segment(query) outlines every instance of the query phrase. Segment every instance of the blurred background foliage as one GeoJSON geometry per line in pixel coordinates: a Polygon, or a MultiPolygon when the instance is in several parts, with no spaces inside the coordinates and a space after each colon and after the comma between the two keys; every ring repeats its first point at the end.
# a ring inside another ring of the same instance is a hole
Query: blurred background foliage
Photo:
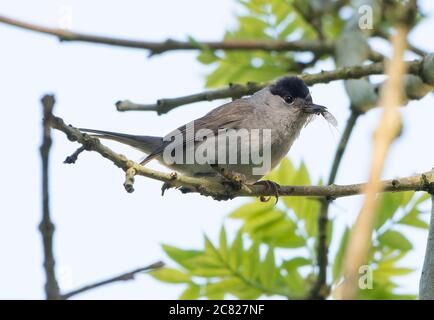
{"type": "MultiPolygon", "coordinates": [[[[302,197],[283,197],[276,207],[273,200],[265,203],[255,200],[250,201],[229,214],[228,218],[242,221],[242,225],[237,234],[228,239],[224,226],[222,226],[218,243],[212,243],[205,235],[203,249],[186,250],[169,245],[162,245],[166,254],[177,264],[177,268],[167,268],[151,272],[152,276],[161,281],[188,285],[180,299],[196,299],[202,297],[217,299],[236,297],[242,299],[254,299],[264,296],[280,296],[285,298],[294,299],[306,297],[315,280],[316,260],[315,244],[317,239],[317,222],[320,205],[319,200],[302,197]]],[[[428,225],[420,216],[426,212],[420,210],[421,204],[429,198],[428,194],[409,192],[386,193],[381,196],[369,264],[372,272],[372,290],[361,290],[361,299],[407,299],[416,297],[414,293],[400,294],[394,293],[396,286],[393,278],[407,275],[414,270],[401,265],[400,261],[412,247],[412,244],[400,230],[400,226],[428,229],[428,225]]],[[[332,219],[329,224],[328,243],[332,241],[338,244],[331,254],[332,293],[338,294],[344,253],[351,226],[346,226],[341,234],[333,233],[334,224],[332,219]]],[[[287,157],[281,162],[280,166],[265,177],[283,185],[308,185],[312,183],[304,163],[296,169],[287,157]]]]}
{"type": "MultiPolygon", "coordinates": [[[[266,203],[254,199],[229,214],[229,224],[235,219],[243,223],[236,235],[228,235],[222,225],[218,242],[212,243],[205,235],[203,248],[187,250],[164,244],[163,249],[176,266],[155,271],[150,274],[157,279],[164,282],[186,285],[180,299],[196,299],[200,298],[219,299],[227,298],[254,299],[266,296],[289,298],[306,298],[316,278],[317,269],[316,248],[320,200],[303,197],[282,197],[276,207],[273,200],[266,203]]],[[[237,27],[227,31],[224,40],[303,40],[334,41],[343,38],[352,27],[351,19],[358,14],[358,8],[365,3],[380,9],[381,15],[375,17],[375,31],[360,32],[360,38],[369,49],[369,37],[388,34],[393,16],[392,11],[400,6],[400,1],[385,0],[381,1],[262,0],[238,0],[240,7],[237,27]]],[[[402,226],[425,229],[429,228],[420,207],[429,195],[411,192],[389,193],[381,195],[369,263],[373,281],[371,290],[360,290],[360,299],[407,299],[416,297],[415,292],[397,293],[395,280],[412,272],[411,268],[402,265],[402,259],[412,248],[412,244],[405,235],[402,226]]],[[[206,78],[206,87],[220,87],[230,83],[261,82],[270,81],[289,73],[302,73],[322,59],[329,59],[333,62],[343,60],[336,52],[277,52],[261,50],[253,51],[213,51],[203,46],[198,58],[199,63],[210,65],[211,71],[206,78]]],[[[329,262],[331,291],[330,297],[339,298],[339,285],[342,280],[342,264],[351,226],[336,226],[332,219],[327,226],[328,243],[336,243],[329,249],[329,262]],[[342,232],[332,232],[335,228],[342,232]]],[[[302,162],[297,168],[288,159],[284,159],[279,166],[265,178],[283,185],[301,185],[322,184],[322,181],[311,181],[308,170],[302,162]]],[[[346,46],[348,55],[355,54],[356,58],[352,60],[362,64],[369,59],[368,54],[362,55],[358,52],[350,52],[357,45],[346,46]]]]}

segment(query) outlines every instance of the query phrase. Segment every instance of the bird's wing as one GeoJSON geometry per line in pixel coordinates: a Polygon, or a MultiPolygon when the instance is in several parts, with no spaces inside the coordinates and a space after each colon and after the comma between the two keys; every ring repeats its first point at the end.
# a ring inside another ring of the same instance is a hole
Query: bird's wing
{"type": "Polygon", "coordinates": [[[252,111],[253,107],[248,98],[243,98],[230,102],[212,110],[204,116],[193,121],[192,126],[184,125],[165,136],[167,137],[171,137],[175,140],[164,141],[140,163],[145,164],[151,160],[163,154],[164,150],[169,144],[174,143],[173,148],[177,147],[176,142],[171,142],[180,140],[180,144],[182,143],[184,149],[187,144],[192,142],[192,140],[196,141],[196,132],[202,129],[207,129],[216,134],[218,133],[219,129],[241,129],[240,124],[252,111]],[[187,137],[186,131],[190,128],[194,128],[194,132],[187,137]]]}

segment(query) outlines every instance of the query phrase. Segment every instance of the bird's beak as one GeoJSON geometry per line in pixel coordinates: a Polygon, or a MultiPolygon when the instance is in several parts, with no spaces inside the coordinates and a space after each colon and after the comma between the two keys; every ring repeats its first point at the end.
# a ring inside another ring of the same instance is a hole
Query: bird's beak
{"type": "Polygon", "coordinates": [[[320,114],[326,111],[328,109],[324,106],[311,103],[306,103],[303,108],[303,111],[310,114],[320,114]]]}

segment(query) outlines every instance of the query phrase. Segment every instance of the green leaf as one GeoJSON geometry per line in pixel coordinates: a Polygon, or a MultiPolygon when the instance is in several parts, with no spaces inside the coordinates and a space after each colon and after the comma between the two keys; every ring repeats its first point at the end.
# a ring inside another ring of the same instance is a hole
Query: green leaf
{"type": "Polygon", "coordinates": [[[201,268],[218,268],[222,267],[222,263],[220,259],[214,255],[204,255],[206,254],[190,259],[192,260],[189,260],[190,266],[191,264],[190,270],[201,268]]]}
{"type": "MultiPolygon", "coordinates": [[[[279,35],[279,39],[284,40],[288,38],[288,36],[292,35],[298,28],[298,25],[294,23],[289,23],[284,27],[279,35]]],[[[294,17],[295,15],[290,13],[291,17],[294,17]]]]}
{"type": "MultiPolygon", "coordinates": [[[[244,7],[243,14],[237,16],[238,24],[234,30],[227,31],[224,36],[224,40],[294,40],[314,39],[316,35],[310,23],[297,14],[290,1],[275,0],[271,1],[259,1],[255,0],[239,1],[244,7]]],[[[206,86],[213,87],[225,85],[231,82],[241,82],[254,81],[261,82],[273,80],[293,70],[298,70],[299,66],[292,52],[258,51],[232,51],[226,50],[221,53],[218,58],[203,56],[199,60],[205,64],[216,61],[216,68],[207,76],[206,86]],[[263,60],[262,64],[253,63],[259,58],[263,60]]],[[[338,17],[336,23],[342,21],[338,17]]]]}
{"type": "Polygon", "coordinates": [[[237,270],[240,266],[242,261],[243,251],[243,243],[242,232],[243,231],[239,230],[233,242],[229,251],[229,264],[232,269],[233,270],[237,270]]]}
{"type": "Polygon", "coordinates": [[[220,294],[213,294],[207,295],[207,298],[210,300],[224,300],[224,294],[218,293],[220,294]]]}
{"type": "Polygon", "coordinates": [[[226,260],[228,256],[228,252],[227,237],[224,225],[222,225],[220,233],[219,242],[219,250],[222,257],[222,258],[226,260]]]}
{"type": "Polygon", "coordinates": [[[312,265],[312,260],[304,257],[296,257],[289,260],[284,261],[281,266],[282,268],[287,269],[292,269],[297,268],[308,265],[312,265]]]}
{"type": "Polygon", "coordinates": [[[227,77],[227,75],[229,71],[229,65],[223,61],[220,61],[220,64],[218,68],[211,74],[207,77],[206,82],[206,87],[213,88],[211,87],[216,87],[226,85],[228,84],[227,77]]]}
{"type": "Polygon", "coordinates": [[[285,283],[288,288],[293,296],[296,298],[300,298],[300,297],[304,296],[307,291],[309,286],[306,283],[306,282],[300,274],[296,268],[288,268],[287,270],[287,274],[284,278],[285,283]]]}
{"type": "Polygon", "coordinates": [[[410,268],[401,268],[397,267],[391,268],[386,268],[380,267],[374,271],[374,276],[377,275],[377,276],[381,273],[386,275],[389,276],[401,276],[409,274],[413,272],[414,272],[414,270],[410,268]]]}
{"type": "Polygon", "coordinates": [[[292,163],[288,157],[284,157],[281,161],[277,170],[276,171],[277,175],[276,176],[276,182],[282,185],[289,185],[292,183],[293,177],[295,174],[295,169],[292,163]]]}
{"type": "Polygon", "coordinates": [[[254,233],[259,230],[263,227],[271,223],[284,218],[285,217],[285,213],[279,210],[275,209],[273,210],[264,212],[259,216],[255,216],[254,218],[250,219],[244,224],[243,229],[246,232],[250,233],[254,233]]]}
{"type": "Polygon", "coordinates": [[[210,64],[215,63],[219,59],[217,55],[211,50],[202,50],[200,54],[198,55],[197,60],[203,64],[210,64]]]}
{"type": "Polygon", "coordinates": [[[343,262],[344,257],[349,237],[350,233],[350,228],[346,227],[346,228],[342,236],[340,244],[334,260],[332,271],[333,279],[334,283],[335,282],[340,278],[342,272],[343,262]]]}
{"type": "Polygon", "coordinates": [[[205,253],[211,256],[219,257],[219,252],[213,244],[206,235],[204,235],[205,245],[205,253]]]}
{"type": "Polygon", "coordinates": [[[173,283],[187,283],[191,281],[190,276],[176,269],[170,268],[163,268],[150,272],[149,274],[156,279],[164,282],[173,283]]]}
{"type": "Polygon", "coordinates": [[[431,195],[428,193],[426,192],[421,195],[423,196],[421,196],[416,200],[415,204],[416,206],[431,198],[431,195]]]}
{"type": "Polygon", "coordinates": [[[382,285],[389,285],[393,284],[395,288],[396,286],[391,280],[392,277],[406,275],[412,272],[413,272],[413,270],[408,268],[386,267],[379,267],[372,271],[372,278],[375,280],[373,281],[382,285]]]}
{"type": "Polygon", "coordinates": [[[415,227],[424,229],[428,229],[429,228],[429,224],[422,220],[417,217],[421,213],[414,206],[411,211],[410,211],[405,215],[397,222],[400,224],[407,225],[415,227]]]}
{"type": "MultiPolygon", "coordinates": [[[[318,232],[318,221],[320,210],[320,204],[318,200],[312,199],[304,199],[303,213],[300,213],[304,216],[305,224],[305,228],[306,232],[309,237],[316,237],[318,232]]],[[[329,221],[328,226],[333,223],[329,221]]]]}
{"type": "Polygon", "coordinates": [[[333,232],[335,223],[334,219],[329,219],[327,226],[326,235],[326,244],[329,248],[332,239],[333,237],[333,232]]]}
{"type": "Polygon", "coordinates": [[[260,19],[256,17],[252,16],[241,16],[237,18],[240,23],[241,27],[238,34],[240,38],[248,40],[250,39],[253,40],[268,38],[267,37],[264,31],[268,27],[267,23],[260,19]]]}
{"type": "Polygon", "coordinates": [[[162,247],[165,252],[169,257],[180,265],[187,269],[193,268],[190,262],[190,260],[193,258],[203,255],[203,251],[195,250],[186,250],[180,249],[176,247],[164,244],[163,243],[162,247]]]}
{"type": "Polygon", "coordinates": [[[198,285],[192,284],[191,284],[184,290],[179,299],[182,300],[195,300],[199,298],[200,296],[200,288],[198,285]]]}
{"type": "Polygon", "coordinates": [[[338,15],[334,16],[330,15],[325,15],[323,21],[323,28],[325,32],[329,37],[334,39],[335,38],[340,34],[341,34],[344,27],[344,20],[340,19],[338,15]]]}
{"type": "Polygon", "coordinates": [[[292,8],[291,6],[290,6],[288,1],[282,1],[278,0],[280,1],[274,1],[272,2],[271,11],[276,18],[276,24],[278,24],[282,23],[282,21],[286,19],[289,13],[290,15],[292,8]]]}
{"type": "MultiPolygon", "coordinates": [[[[398,222],[400,224],[411,226],[419,228],[425,229],[429,228],[429,224],[424,221],[420,219],[419,220],[419,215],[422,214],[418,207],[421,203],[425,201],[429,198],[429,194],[425,193],[414,201],[413,206],[410,208],[406,208],[406,212],[403,216],[398,222]]],[[[405,193],[411,193],[413,196],[416,193],[412,192],[407,192],[405,193]]],[[[407,203],[411,201],[409,200],[408,199],[407,203]]]]}
{"type": "Polygon", "coordinates": [[[275,247],[290,248],[298,248],[303,247],[307,244],[304,238],[294,233],[288,233],[290,234],[280,236],[275,238],[265,239],[269,244],[275,247]]]}
{"type": "Polygon", "coordinates": [[[243,282],[238,278],[234,277],[230,277],[217,282],[211,283],[206,284],[205,289],[205,293],[207,296],[212,295],[220,294],[224,294],[237,289],[241,286],[243,286],[243,282]]]}
{"type": "Polygon", "coordinates": [[[296,226],[295,222],[286,217],[285,219],[279,219],[261,227],[260,229],[255,232],[254,236],[260,239],[267,238],[272,238],[270,239],[276,238],[290,234],[295,234],[296,226]]]}
{"type": "Polygon", "coordinates": [[[378,262],[379,267],[385,267],[389,268],[391,267],[395,267],[395,264],[406,255],[406,252],[394,250],[395,249],[384,250],[386,249],[382,248],[381,257],[378,262]]]}
{"type": "Polygon", "coordinates": [[[244,284],[244,285],[239,286],[238,288],[234,288],[230,290],[230,293],[235,296],[242,300],[255,300],[259,298],[263,293],[263,292],[254,287],[250,286],[244,284]]]}
{"type": "Polygon", "coordinates": [[[273,248],[269,248],[267,253],[265,259],[261,265],[260,270],[260,280],[263,285],[268,288],[272,287],[272,285],[274,282],[276,275],[276,267],[275,263],[274,250],[273,248]]]}
{"type": "MultiPolygon", "coordinates": [[[[299,219],[305,219],[308,213],[317,211],[317,207],[319,210],[318,202],[314,200],[307,199],[303,197],[284,197],[283,201],[286,207],[293,210],[296,215],[299,219]]],[[[291,185],[310,185],[311,181],[306,167],[302,161],[299,168],[295,172],[288,184],[291,185]]],[[[310,218],[315,219],[315,216],[310,218]]]]}
{"type": "Polygon", "coordinates": [[[232,274],[231,271],[224,267],[219,268],[217,267],[215,268],[203,268],[193,269],[191,272],[192,275],[202,277],[208,278],[221,277],[228,276],[232,274]]]}
{"type": "Polygon", "coordinates": [[[401,206],[404,207],[408,205],[411,200],[412,200],[415,195],[415,192],[413,191],[408,191],[404,192],[401,192],[401,206]]]}
{"type": "Polygon", "coordinates": [[[392,230],[389,230],[384,233],[380,235],[378,239],[380,243],[380,245],[385,246],[392,248],[401,250],[406,251],[410,250],[413,247],[409,240],[403,235],[400,232],[392,230]]]}
{"type": "Polygon", "coordinates": [[[243,205],[234,211],[229,215],[230,218],[243,219],[250,219],[262,214],[263,213],[268,211],[274,207],[274,205],[271,201],[264,203],[258,202],[254,201],[256,202],[251,202],[244,205],[243,205]]]}
{"type": "Polygon", "coordinates": [[[380,197],[377,212],[376,218],[375,229],[377,230],[389,219],[393,217],[395,213],[402,204],[403,196],[401,193],[383,193],[380,197]]]}
{"type": "Polygon", "coordinates": [[[258,273],[259,266],[260,262],[259,245],[259,242],[255,241],[254,241],[248,251],[244,253],[243,262],[243,267],[242,272],[246,277],[250,279],[254,279],[258,273]]]}
{"type": "Polygon", "coordinates": [[[307,168],[304,162],[301,162],[300,166],[298,169],[296,174],[294,178],[294,184],[299,185],[310,185],[311,183],[307,168]]]}
{"type": "Polygon", "coordinates": [[[294,248],[305,246],[306,242],[304,238],[296,234],[296,225],[293,221],[288,218],[277,220],[262,227],[253,234],[250,234],[253,240],[257,240],[275,247],[294,248]]]}

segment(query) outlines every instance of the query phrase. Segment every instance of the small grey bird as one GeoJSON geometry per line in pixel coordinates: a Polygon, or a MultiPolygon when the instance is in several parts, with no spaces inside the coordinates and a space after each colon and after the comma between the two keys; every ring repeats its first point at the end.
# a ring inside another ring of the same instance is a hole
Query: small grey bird
{"type": "Polygon", "coordinates": [[[322,115],[333,125],[337,125],[335,118],[328,112],[326,107],[313,103],[308,87],[299,77],[285,77],[255,93],[252,96],[235,100],[214,109],[202,117],[186,125],[180,127],[164,137],[134,135],[90,129],[79,129],[85,132],[94,133],[96,137],[113,140],[131,146],[143,152],[148,156],[141,162],[142,166],[154,158],[171,169],[189,176],[216,178],[223,179],[218,170],[225,169],[232,173],[243,177],[243,182],[250,183],[255,183],[279,163],[282,158],[286,156],[295,139],[299,136],[301,129],[316,115],[322,115]],[[236,139],[236,143],[229,144],[229,141],[241,131],[248,132],[248,139],[236,139]],[[195,155],[201,154],[202,159],[188,162],[188,153],[195,155]],[[258,160],[263,160],[263,171],[252,169],[261,165],[258,160]],[[258,158],[251,157],[247,160],[242,156],[250,153],[258,158]],[[197,136],[200,131],[205,131],[207,135],[197,136]],[[178,161],[173,161],[178,151],[178,161]],[[235,158],[229,158],[235,152],[235,158]]]}

